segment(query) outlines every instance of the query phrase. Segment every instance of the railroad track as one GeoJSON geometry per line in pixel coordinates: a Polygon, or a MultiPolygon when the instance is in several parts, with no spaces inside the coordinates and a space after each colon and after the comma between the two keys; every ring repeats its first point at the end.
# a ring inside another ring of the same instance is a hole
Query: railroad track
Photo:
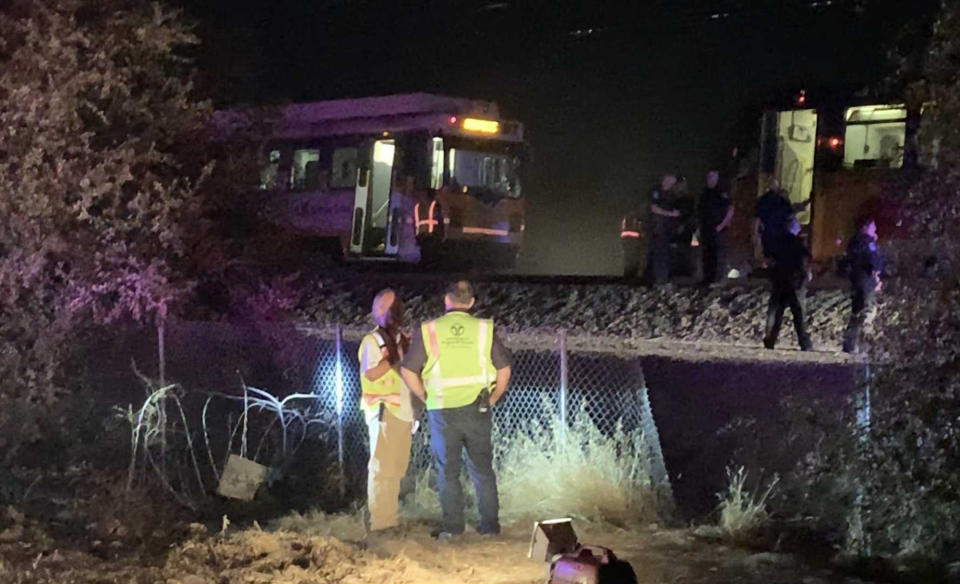
{"type": "MultiPolygon", "coordinates": [[[[478,272],[430,271],[418,266],[375,264],[350,264],[336,269],[314,272],[318,276],[353,278],[362,277],[365,281],[382,282],[387,285],[391,282],[422,282],[441,283],[460,278],[464,278],[480,283],[587,286],[620,286],[643,287],[636,282],[625,282],[622,277],[613,275],[525,274],[499,272],[478,272]]],[[[750,277],[728,280],[717,286],[721,288],[754,288],[767,286],[767,279],[763,277],[750,277]]],[[[845,280],[832,276],[822,276],[813,280],[809,286],[809,290],[829,290],[847,287],[845,280]]],[[[698,280],[680,277],[670,283],[677,288],[694,288],[699,285],[698,280]]]]}

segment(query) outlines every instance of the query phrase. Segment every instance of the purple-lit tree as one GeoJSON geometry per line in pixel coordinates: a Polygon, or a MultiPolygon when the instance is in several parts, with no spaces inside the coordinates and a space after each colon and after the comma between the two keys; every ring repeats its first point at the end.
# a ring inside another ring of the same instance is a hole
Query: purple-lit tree
{"type": "MultiPolygon", "coordinates": [[[[29,404],[46,404],[69,385],[70,339],[83,324],[129,318],[161,325],[167,313],[191,287],[191,275],[220,262],[224,254],[207,211],[229,186],[245,180],[244,173],[228,174],[251,165],[226,156],[236,164],[216,167],[205,137],[212,106],[195,96],[190,64],[182,52],[198,42],[176,14],[155,3],[134,0],[14,0],[0,8],[0,234],[0,432],[11,446],[31,430],[15,412],[29,404]]],[[[16,450],[0,447],[9,456],[16,450]]]]}
{"type": "Polygon", "coordinates": [[[907,90],[913,100],[927,103],[920,133],[920,143],[926,168],[921,179],[907,194],[911,239],[897,253],[896,277],[888,285],[878,320],[878,339],[871,356],[880,363],[870,384],[874,396],[870,435],[857,467],[867,494],[864,526],[876,552],[905,552],[960,560],[960,505],[955,494],[960,491],[960,67],[960,0],[944,0],[923,59],[922,78],[907,90]]]}

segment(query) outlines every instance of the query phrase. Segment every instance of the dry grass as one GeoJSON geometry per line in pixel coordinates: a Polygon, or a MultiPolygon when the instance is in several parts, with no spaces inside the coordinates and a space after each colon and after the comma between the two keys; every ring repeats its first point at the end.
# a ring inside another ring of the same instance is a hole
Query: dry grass
{"type": "MultiPolygon", "coordinates": [[[[536,417],[540,420],[551,420],[546,424],[531,421],[525,424],[505,426],[523,429],[507,434],[495,427],[493,440],[495,447],[501,521],[507,524],[551,517],[570,516],[583,521],[634,524],[656,521],[660,514],[655,489],[651,483],[646,440],[641,430],[626,431],[620,426],[612,433],[604,434],[590,419],[586,412],[578,412],[573,423],[565,427],[551,405],[545,404],[546,415],[536,417]]],[[[425,471],[418,476],[415,490],[404,500],[403,513],[408,518],[426,519],[439,517],[440,512],[436,493],[431,487],[430,473],[425,471]]],[[[462,481],[469,506],[473,491],[465,472],[462,481]]],[[[470,508],[468,514],[475,514],[475,509],[470,508]]]]}
{"type": "Polygon", "coordinates": [[[314,537],[314,536],[333,537],[345,541],[353,541],[361,539],[365,533],[362,515],[358,512],[349,513],[329,514],[319,510],[311,510],[304,514],[295,511],[270,523],[268,527],[271,531],[292,532],[314,537]]]}
{"type": "Polygon", "coordinates": [[[655,489],[651,482],[647,443],[642,430],[625,431],[619,423],[613,433],[605,434],[590,419],[582,408],[574,417],[574,422],[565,428],[556,412],[540,419],[550,420],[548,424],[528,423],[522,430],[511,435],[494,437],[498,448],[498,480],[500,488],[501,514],[505,520],[525,520],[559,516],[571,516],[582,520],[623,524],[656,521],[659,514],[655,489]]]}
{"type": "Polygon", "coordinates": [[[766,504],[770,496],[778,484],[778,476],[773,478],[762,492],[752,494],[746,485],[748,474],[742,466],[735,471],[728,466],[727,471],[728,486],[726,492],[718,493],[720,516],[720,527],[727,536],[735,540],[749,539],[766,522],[769,517],[766,504]]]}

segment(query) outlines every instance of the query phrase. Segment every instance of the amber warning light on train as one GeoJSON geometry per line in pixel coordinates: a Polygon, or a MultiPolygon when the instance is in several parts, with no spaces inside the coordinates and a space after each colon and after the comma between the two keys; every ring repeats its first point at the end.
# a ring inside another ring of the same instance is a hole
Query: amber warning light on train
{"type": "Polygon", "coordinates": [[[466,132],[485,134],[498,134],[500,130],[500,124],[498,121],[467,117],[462,120],[461,128],[466,132]]]}

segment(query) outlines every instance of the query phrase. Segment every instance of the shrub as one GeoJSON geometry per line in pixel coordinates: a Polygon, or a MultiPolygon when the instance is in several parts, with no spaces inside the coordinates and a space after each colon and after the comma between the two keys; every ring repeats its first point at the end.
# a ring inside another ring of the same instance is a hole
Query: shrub
{"type": "Polygon", "coordinates": [[[735,471],[729,466],[726,471],[728,484],[726,492],[718,493],[720,514],[719,521],[720,526],[727,536],[736,541],[749,540],[765,523],[768,519],[767,502],[779,482],[778,477],[774,477],[762,491],[751,493],[747,486],[748,474],[742,466],[735,471]]]}

